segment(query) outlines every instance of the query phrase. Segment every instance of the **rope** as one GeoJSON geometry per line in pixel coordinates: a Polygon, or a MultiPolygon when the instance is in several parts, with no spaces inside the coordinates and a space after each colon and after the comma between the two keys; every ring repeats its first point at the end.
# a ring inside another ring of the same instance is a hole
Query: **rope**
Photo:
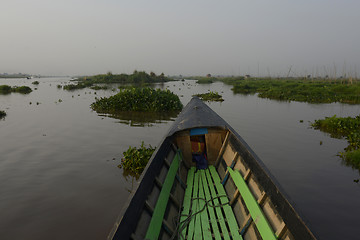
{"type": "Polygon", "coordinates": [[[176,235],[178,236],[178,239],[185,239],[185,238],[182,233],[182,232],[189,224],[194,217],[198,214],[202,212],[207,208],[205,207],[211,207],[215,208],[218,207],[222,207],[228,204],[229,204],[229,202],[216,205],[215,205],[211,202],[222,197],[228,197],[225,195],[220,195],[222,196],[217,196],[207,200],[204,198],[196,197],[198,198],[192,198],[191,201],[197,200],[201,200],[205,202],[204,206],[198,211],[192,214],[190,209],[190,214],[188,215],[180,215],[180,211],[179,210],[178,223],[180,219],[180,218],[184,216],[188,217],[187,218],[178,224],[177,223],[176,228],[173,234],[170,239],[172,240],[175,239],[176,235]]]}

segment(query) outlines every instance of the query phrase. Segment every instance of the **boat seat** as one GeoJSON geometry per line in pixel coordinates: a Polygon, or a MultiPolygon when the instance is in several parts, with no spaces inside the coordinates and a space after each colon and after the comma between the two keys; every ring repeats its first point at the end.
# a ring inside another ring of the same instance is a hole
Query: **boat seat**
{"type": "Polygon", "coordinates": [[[263,239],[267,239],[271,240],[273,239],[277,239],[272,229],[260,207],[258,203],[252,194],[246,183],[244,179],[241,175],[239,171],[231,169],[232,168],[228,167],[228,171],[236,186],[239,191],[240,194],[243,199],[248,210],[252,220],[255,224],[262,238],[263,239]]]}
{"type": "Polygon", "coordinates": [[[181,239],[243,239],[239,233],[239,228],[224,188],[222,184],[219,176],[214,166],[210,166],[206,169],[202,170],[196,170],[195,166],[189,170],[187,180],[187,186],[184,197],[183,208],[178,229],[181,239]]]}

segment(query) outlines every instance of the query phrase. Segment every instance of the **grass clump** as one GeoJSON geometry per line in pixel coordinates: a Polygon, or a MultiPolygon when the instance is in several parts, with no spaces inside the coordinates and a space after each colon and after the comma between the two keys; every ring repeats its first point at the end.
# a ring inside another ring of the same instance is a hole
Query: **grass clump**
{"type": "Polygon", "coordinates": [[[124,170],[132,172],[137,175],[140,175],[144,169],[152,155],[155,150],[155,148],[150,145],[148,146],[150,147],[145,147],[144,142],[143,141],[141,145],[139,148],[133,147],[130,146],[128,150],[124,152],[123,153],[124,157],[122,158],[121,163],[121,164],[117,167],[125,169],[124,170]]]}
{"type": "Polygon", "coordinates": [[[214,92],[210,91],[207,93],[201,94],[197,94],[193,96],[198,96],[201,100],[206,101],[220,101],[220,102],[224,101],[224,100],[221,95],[217,92],[216,91],[214,92]]]}
{"type": "Polygon", "coordinates": [[[180,111],[183,106],[178,96],[174,94],[168,90],[164,90],[148,88],[134,88],[129,89],[121,89],[119,93],[115,95],[108,98],[102,98],[91,104],[91,108],[97,112],[106,113],[112,113],[122,111],[130,111],[153,112],[161,112],[180,111]]]}
{"type": "Polygon", "coordinates": [[[4,118],[6,116],[6,112],[1,110],[0,111],[0,119],[4,118]]]}
{"type": "Polygon", "coordinates": [[[7,85],[0,85],[0,94],[10,94],[11,92],[15,92],[24,94],[28,94],[28,93],[32,92],[32,90],[31,88],[27,86],[23,86],[17,87],[18,86],[11,87],[7,85]]]}
{"type": "Polygon", "coordinates": [[[344,161],[346,164],[351,166],[356,169],[360,170],[360,115],[353,118],[351,117],[338,117],[335,115],[331,117],[327,117],[324,119],[317,120],[311,125],[315,128],[325,132],[330,133],[331,137],[338,138],[345,138],[348,142],[349,145],[345,148],[345,152],[340,152],[339,155],[344,161]]]}

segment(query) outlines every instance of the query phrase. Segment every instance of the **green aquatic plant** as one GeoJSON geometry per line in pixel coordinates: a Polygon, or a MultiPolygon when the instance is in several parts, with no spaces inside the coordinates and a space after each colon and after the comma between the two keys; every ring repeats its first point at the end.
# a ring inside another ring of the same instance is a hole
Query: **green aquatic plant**
{"type": "Polygon", "coordinates": [[[0,119],[5,118],[6,114],[7,115],[5,111],[0,110],[0,119]]]}
{"type": "Polygon", "coordinates": [[[337,117],[336,115],[322,119],[316,120],[312,125],[313,128],[329,133],[331,137],[338,138],[345,138],[348,142],[349,145],[344,149],[345,151],[338,154],[344,161],[346,165],[349,165],[356,169],[360,169],[360,115],[353,117],[337,117]]]}
{"type": "Polygon", "coordinates": [[[22,86],[18,87],[18,86],[11,87],[7,85],[1,85],[0,88],[0,94],[8,94],[12,92],[22,93],[23,94],[27,94],[33,91],[32,90],[30,87],[26,86],[22,86]]]}
{"type": "Polygon", "coordinates": [[[15,92],[25,94],[27,94],[33,91],[32,90],[31,88],[27,86],[23,86],[17,87],[16,86],[12,88],[12,91],[15,92]]]}
{"type": "Polygon", "coordinates": [[[217,92],[215,91],[216,92],[209,91],[208,93],[200,94],[196,94],[193,96],[198,96],[201,100],[206,101],[222,101],[220,102],[224,101],[224,100],[221,95],[217,92]]]}
{"type": "Polygon", "coordinates": [[[360,149],[356,149],[356,150],[341,152],[340,151],[339,156],[343,159],[344,163],[348,166],[350,166],[354,169],[358,169],[360,172],[360,149]]]}
{"type": "Polygon", "coordinates": [[[97,85],[89,87],[94,90],[106,90],[110,87],[106,86],[100,86],[97,85]]]}
{"type": "Polygon", "coordinates": [[[138,175],[140,175],[148,162],[156,148],[149,145],[149,147],[145,147],[144,142],[143,141],[141,145],[139,148],[130,146],[127,151],[123,152],[123,158],[121,159],[121,163],[118,167],[128,171],[130,171],[138,175]]]}
{"type": "Polygon", "coordinates": [[[294,101],[314,103],[330,103],[334,102],[349,103],[353,104],[360,103],[360,83],[356,82],[353,84],[348,84],[344,82],[332,82],[321,80],[315,81],[296,79],[262,79],[258,80],[245,80],[235,83],[233,89],[233,93],[252,94],[258,93],[258,96],[262,98],[266,98],[283,101],[294,101]]]}
{"type": "Polygon", "coordinates": [[[174,94],[168,90],[164,90],[148,88],[134,88],[129,89],[121,89],[119,93],[111,97],[105,98],[96,99],[96,102],[91,104],[91,108],[96,111],[102,113],[112,113],[122,111],[132,111],[155,112],[159,112],[180,111],[183,106],[178,96],[174,94]]]}
{"type": "Polygon", "coordinates": [[[255,78],[239,76],[234,77],[193,77],[193,79],[197,79],[199,83],[210,83],[216,81],[220,81],[233,86],[232,91],[236,94],[258,94],[259,97],[283,101],[293,101],[313,103],[327,103],[338,102],[352,104],[360,104],[360,82],[356,79],[322,79],[300,78],[281,78],[277,79],[269,78],[255,78]]]}
{"type": "Polygon", "coordinates": [[[73,91],[72,90],[82,89],[93,86],[93,83],[92,82],[88,82],[84,81],[85,82],[79,82],[76,84],[72,84],[64,85],[63,88],[65,90],[73,91]]]}
{"type": "Polygon", "coordinates": [[[11,93],[12,89],[10,86],[6,85],[0,85],[0,94],[7,94],[11,93]]]}
{"type": "Polygon", "coordinates": [[[107,74],[100,74],[93,76],[88,76],[82,77],[77,80],[80,82],[103,83],[130,83],[134,84],[145,83],[154,83],[165,82],[173,80],[173,79],[166,77],[163,72],[159,75],[157,75],[153,72],[149,72],[151,73],[149,74],[144,71],[139,71],[135,70],[132,74],[114,74],[111,72],[105,73],[107,74]]]}

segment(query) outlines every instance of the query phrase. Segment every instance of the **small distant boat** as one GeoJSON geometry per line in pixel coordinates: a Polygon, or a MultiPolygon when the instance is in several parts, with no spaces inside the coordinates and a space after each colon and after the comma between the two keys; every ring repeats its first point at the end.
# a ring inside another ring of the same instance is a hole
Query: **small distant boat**
{"type": "Polygon", "coordinates": [[[149,161],[136,186],[125,205],[108,238],[109,239],[238,239],[316,239],[316,238],[288,200],[278,184],[262,162],[234,129],[204,103],[195,96],[188,104],[179,115],[168,133],[149,161]]]}

